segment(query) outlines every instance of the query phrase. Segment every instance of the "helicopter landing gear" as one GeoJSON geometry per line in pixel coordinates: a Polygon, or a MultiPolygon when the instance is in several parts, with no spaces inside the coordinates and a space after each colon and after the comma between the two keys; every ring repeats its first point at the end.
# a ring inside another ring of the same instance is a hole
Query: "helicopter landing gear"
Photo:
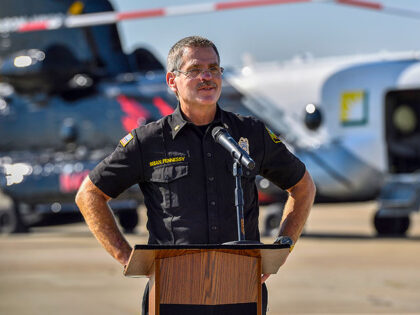
{"type": "Polygon", "coordinates": [[[123,209],[125,210],[121,210],[118,212],[118,216],[119,222],[122,227],[124,231],[124,233],[132,234],[133,233],[135,228],[139,222],[139,217],[137,211],[137,209],[123,209]]]}
{"type": "Polygon", "coordinates": [[[5,209],[0,209],[0,234],[23,233],[28,232],[28,228],[23,222],[22,217],[19,211],[19,204],[14,201],[12,206],[5,209]]]}
{"type": "Polygon", "coordinates": [[[382,216],[377,212],[374,218],[374,225],[377,232],[379,236],[404,236],[406,233],[410,225],[410,220],[409,216],[393,217],[386,217],[382,216]]]}

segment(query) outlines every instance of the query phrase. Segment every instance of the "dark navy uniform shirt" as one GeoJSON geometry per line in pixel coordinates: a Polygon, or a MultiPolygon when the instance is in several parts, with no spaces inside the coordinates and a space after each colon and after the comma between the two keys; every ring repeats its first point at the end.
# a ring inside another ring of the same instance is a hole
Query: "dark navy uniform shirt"
{"type": "Polygon", "coordinates": [[[100,163],[89,175],[92,182],[106,194],[114,198],[137,182],[143,192],[148,218],[149,244],[218,244],[238,239],[234,190],[235,180],[232,174],[233,160],[230,154],[211,137],[211,130],[216,126],[223,126],[230,134],[250,155],[257,164],[252,171],[243,168],[242,186],[244,195],[245,236],[247,240],[259,240],[258,219],[259,213],[257,189],[255,183],[255,175],[260,174],[285,190],[296,184],[304,175],[305,167],[265,125],[256,119],[224,111],[218,107],[214,121],[204,130],[185,120],[178,106],[173,113],[159,120],[137,128],[121,140],[114,152],[100,163]]]}

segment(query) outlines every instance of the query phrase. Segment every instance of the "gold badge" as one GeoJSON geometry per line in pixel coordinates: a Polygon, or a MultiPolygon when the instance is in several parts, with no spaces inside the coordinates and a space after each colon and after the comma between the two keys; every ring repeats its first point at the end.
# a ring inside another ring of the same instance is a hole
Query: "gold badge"
{"type": "Polygon", "coordinates": [[[244,138],[242,137],[240,138],[238,143],[241,148],[246,152],[249,154],[249,142],[247,138],[244,138]]]}

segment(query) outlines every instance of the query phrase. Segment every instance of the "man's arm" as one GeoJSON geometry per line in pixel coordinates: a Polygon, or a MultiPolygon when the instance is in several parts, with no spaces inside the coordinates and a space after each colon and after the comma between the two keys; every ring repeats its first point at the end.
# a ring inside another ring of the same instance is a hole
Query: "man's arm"
{"type": "Polygon", "coordinates": [[[309,214],[314,201],[316,189],[312,179],[307,170],[301,180],[295,185],[287,190],[290,193],[284,209],[279,232],[279,236],[283,235],[288,236],[296,243],[301,234],[309,214]]]}
{"type": "MultiPolygon", "coordinates": [[[[293,241],[295,245],[301,234],[309,214],[314,201],[316,189],[312,179],[307,170],[301,180],[296,185],[286,190],[290,193],[284,209],[278,236],[289,236],[293,241]]],[[[271,274],[264,274],[261,279],[262,283],[266,281],[271,274]]]]}
{"type": "Polygon", "coordinates": [[[127,265],[132,248],[126,240],[117,225],[113,214],[107,203],[111,198],[94,185],[88,176],[87,176],[80,187],[76,197],[76,203],[80,210],[90,230],[106,250],[117,260],[123,265],[127,265]]]}

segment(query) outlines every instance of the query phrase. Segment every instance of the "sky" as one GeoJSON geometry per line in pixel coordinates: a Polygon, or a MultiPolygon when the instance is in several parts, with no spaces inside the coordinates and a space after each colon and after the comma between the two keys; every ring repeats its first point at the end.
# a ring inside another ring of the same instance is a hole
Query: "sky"
{"type": "MultiPolygon", "coordinates": [[[[310,55],[317,57],[371,53],[382,51],[395,51],[420,50],[420,13],[416,19],[387,14],[378,11],[335,4],[310,2],[267,6],[182,16],[175,16],[133,20],[121,22],[118,26],[121,35],[124,50],[129,52],[137,47],[148,47],[163,63],[170,48],[177,40],[190,35],[201,35],[214,41],[220,51],[222,66],[242,66],[245,55],[251,56],[255,62],[274,61],[284,61],[299,55],[310,55]]],[[[196,4],[198,0],[179,0],[175,1],[163,0],[148,1],[144,0],[110,0],[118,11],[130,11],[181,5],[196,4]]],[[[387,6],[408,9],[420,12],[420,0],[370,0],[387,6]]],[[[227,1],[218,1],[199,1],[203,3],[227,1]]]]}

